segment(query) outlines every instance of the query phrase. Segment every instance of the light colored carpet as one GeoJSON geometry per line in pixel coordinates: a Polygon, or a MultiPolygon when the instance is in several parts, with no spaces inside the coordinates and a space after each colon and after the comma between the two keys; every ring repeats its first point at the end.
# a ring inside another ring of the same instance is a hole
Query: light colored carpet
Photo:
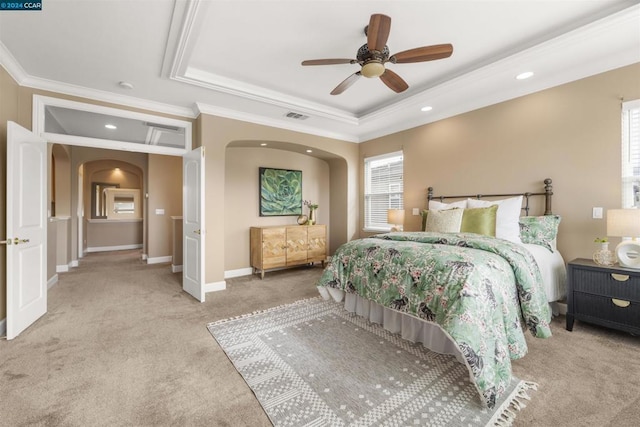
{"type": "MultiPolygon", "coordinates": [[[[255,276],[229,279],[225,291],[208,294],[206,303],[199,303],[181,290],[180,274],[171,274],[168,264],[145,265],[137,252],[91,254],[81,260],[80,267],[60,275],[60,282],[50,289],[48,313],[17,338],[9,342],[0,339],[0,426],[156,426],[174,425],[197,426],[270,426],[270,422],[254,395],[207,330],[207,323],[316,296],[315,282],[321,273],[321,268],[303,268],[267,273],[263,281],[255,276]]],[[[520,378],[534,379],[540,386],[532,401],[519,413],[514,426],[635,426],[640,418],[640,338],[577,321],[572,332],[564,330],[564,316],[552,323],[554,336],[546,341],[527,336],[530,350],[526,357],[513,363],[514,374],[520,378]]]]}
{"type": "Polygon", "coordinates": [[[452,356],[433,353],[420,344],[413,344],[353,313],[346,312],[342,304],[313,298],[236,318],[211,323],[208,328],[257,397],[274,425],[279,427],[318,426],[428,426],[464,427],[510,425],[523,403],[530,399],[528,392],[534,386],[514,378],[493,409],[484,408],[476,387],[470,380],[468,370],[452,356]]]}

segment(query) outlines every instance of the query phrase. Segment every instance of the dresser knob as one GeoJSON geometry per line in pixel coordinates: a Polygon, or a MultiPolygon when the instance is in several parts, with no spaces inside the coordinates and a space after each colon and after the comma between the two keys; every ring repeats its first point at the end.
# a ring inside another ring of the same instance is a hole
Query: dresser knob
{"type": "Polygon", "coordinates": [[[614,280],[621,281],[621,282],[626,281],[629,279],[629,275],[625,275],[612,273],[611,275],[614,280]]]}
{"type": "Polygon", "coordinates": [[[630,301],[628,301],[612,298],[612,300],[613,304],[619,307],[625,308],[629,306],[630,305],[630,301]]]}

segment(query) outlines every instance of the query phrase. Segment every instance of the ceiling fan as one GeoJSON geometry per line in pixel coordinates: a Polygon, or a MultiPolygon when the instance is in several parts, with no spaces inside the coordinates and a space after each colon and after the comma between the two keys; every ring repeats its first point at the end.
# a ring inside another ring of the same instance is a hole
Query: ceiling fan
{"type": "Polygon", "coordinates": [[[389,88],[398,93],[402,92],[408,88],[408,84],[396,73],[385,68],[385,63],[390,62],[394,64],[422,62],[446,58],[452,55],[453,49],[452,44],[444,44],[425,46],[407,50],[391,55],[386,44],[390,30],[391,18],[382,14],[373,14],[364,30],[368,42],[359,48],[355,59],[328,59],[306,60],[302,62],[302,66],[344,64],[357,64],[361,65],[361,70],[351,75],[337,86],[330,95],[338,95],[354,84],[362,76],[370,78],[379,77],[389,88]]]}

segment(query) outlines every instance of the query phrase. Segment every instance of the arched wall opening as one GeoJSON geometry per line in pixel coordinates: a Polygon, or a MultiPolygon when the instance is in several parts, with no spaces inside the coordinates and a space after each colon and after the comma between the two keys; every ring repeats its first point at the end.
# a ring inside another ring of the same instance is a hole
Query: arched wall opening
{"type": "Polygon", "coordinates": [[[102,159],[83,162],[82,206],[83,252],[99,252],[112,250],[133,249],[142,249],[144,240],[143,202],[144,176],[141,168],[128,162],[114,159],[102,159]],[[132,203],[139,205],[132,208],[138,215],[128,215],[124,219],[112,218],[112,207],[104,194],[109,190],[114,188],[120,191],[126,191],[137,192],[138,196],[132,203]],[[137,216],[140,218],[131,218],[137,216]]]}
{"type": "MultiPolygon", "coordinates": [[[[317,223],[327,225],[329,251],[330,255],[341,244],[345,242],[347,225],[346,216],[340,212],[348,200],[347,183],[347,163],[344,158],[328,152],[282,141],[235,140],[228,143],[225,150],[224,205],[225,277],[250,273],[250,251],[249,228],[253,226],[288,225],[296,224],[297,216],[259,216],[259,167],[299,170],[302,172],[302,198],[319,205],[317,212],[317,223]]],[[[302,213],[307,213],[304,207],[302,213]]]]}

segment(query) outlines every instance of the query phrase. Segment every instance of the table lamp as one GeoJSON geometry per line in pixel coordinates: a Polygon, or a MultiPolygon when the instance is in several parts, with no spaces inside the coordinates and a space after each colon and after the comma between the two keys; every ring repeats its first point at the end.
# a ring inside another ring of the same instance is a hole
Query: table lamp
{"type": "Polygon", "coordinates": [[[607,210],[607,236],[622,237],[622,241],[615,249],[616,258],[621,266],[634,269],[640,269],[640,240],[637,239],[640,237],[640,209],[615,209],[611,210],[607,210]]]}
{"type": "Polygon", "coordinates": [[[387,222],[392,225],[391,231],[402,231],[403,227],[405,213],[403,209],[389,209],[387,212],[387,222]]]}

